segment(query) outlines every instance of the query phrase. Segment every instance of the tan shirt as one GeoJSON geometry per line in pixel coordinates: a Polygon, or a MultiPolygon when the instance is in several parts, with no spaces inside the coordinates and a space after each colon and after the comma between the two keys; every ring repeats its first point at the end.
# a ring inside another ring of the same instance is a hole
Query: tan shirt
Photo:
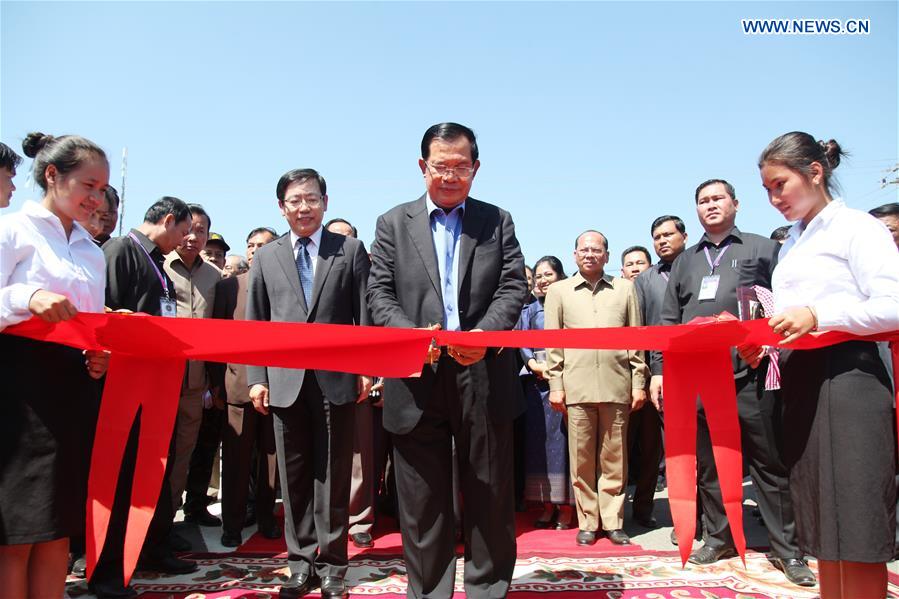
{"type": "MultiPolygon", "coordinates": [[[[632,389],[644,389],[648,375],[648,369],[640,351],[618,350],[598,350],[547,348],[549,384],[550,390],[565,390],[566,404],[613,403],[631,404],[632,389]]],[[[605,275],[594,288],[579,274],[552,284],[548,289],[544,305],[545,329],[642,326],[635,285],[626,279],[605,275]]]]}
{"type": "MultiPolygon", "coordinates": [[[[177,318],[211,318],[214,304],[215,287],[222,277],[221,271],[213,265],[198,257],[191,269],[183,262],[177,252],[173,251],[165,257],[164,269],[174,284],[176,294],[177,318]]],[[[208,386],[205,361],[187,361],[182,392],[204,392],[208,386]]]]}

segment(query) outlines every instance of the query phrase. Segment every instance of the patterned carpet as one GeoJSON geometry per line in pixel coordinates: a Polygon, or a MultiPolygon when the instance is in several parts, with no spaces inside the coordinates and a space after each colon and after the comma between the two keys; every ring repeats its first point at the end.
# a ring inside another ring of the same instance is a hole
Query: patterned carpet
{"type": "MultiPolygon", "coordinates": [[[[769,563],[763,554],[752,552],[747,557],[745,570],[738,557],[703,567],[691,566],[681,570],[679,558],[673,555],[647,554],[604,557],[519,557],[515,570],[511,596],[517,599],[532,597],[586,597],[602,599],[673,599],[752,598],[793,599],[817,597],[817,589],[805,589],[791,585],[769,563]]],[[[155,577],[141,573],[132,581],[143,599],[182,598],[186,599],[277,598],[279,584],[287,579],[288,573],[283,557],[249,555],[195,554],[201,571],[190,575],[178,577],[155,577]]],[[[348,578],[352,594],[360,596],[405,597],[405,568],[401,558],[379,557],[356,557],[351,561],[348,578]]],[[[69,585],[67,591],[71,598],[88,596],[84,581],[69,585]]],[[[456,581],[456,597],[463,597],[462,564],[460,559],[456,581]]],[[[899,585],[891,579],[889,597],[899,597],[899,585]]]]}
{"type": "MultiPolygon", "coordinates": [[[[648,550],[638,544],[618,546],[603,537],[594,546],[582,547],[575,544],[576,529],[562,531],[533,529],[534,512],[517,514],[517,560],[510,595],[514,599],[542,598],[653,599],[798,599],[818,597],[818,589],[794,586],[758,551],[748,552],[745,567],[738,557],[708,566],[682,565],[675,551],[648,550]]],[[[195,528],[197,535],[193,540],[202,552],[182,554],[197,562],[201,570],[190,575],[168,576],[138,571],[132,582],[142,599],[277,599],[279,586],[289,577],[284,539],[269,540],[256,533],[233,553],[214,553],[225,549],[205,543],[195,528]]],[[[405,597],[406,579],[400,536],[393,521],[385,518],[375,530],[375,547],[363,550],[349,545],[350,565],[347,579],[352,595],[384,598],[405,597]]],[[[71,599],[91,597],[83,580],[71,578],[65,591],[71,599]]],[[[457,566],[455,597],[465,597],[462,573],[463,563],[460,557],[457,566]]],[[[889,598],[899,599],[899,575],[890,572],[889,598]]],[[[221,529],[205,529],[206,541],[219,535],[221,529]]],[[[813,560],[810,568],[818,570],[813,560]]]]}

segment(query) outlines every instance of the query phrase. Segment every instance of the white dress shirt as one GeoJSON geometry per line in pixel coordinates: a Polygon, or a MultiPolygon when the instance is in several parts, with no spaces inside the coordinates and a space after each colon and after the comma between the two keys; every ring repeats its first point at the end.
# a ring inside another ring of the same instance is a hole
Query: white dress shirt
{"type": "Polygon", "coordinates": [[[841,200],[833,200],[805,228],[800,221],[790,229],[789,237],[780,249],[779,262],[771,278],[777,313],[793,307],[811,306],[816,310],[819,330],[835,330],[864,335],[899,330],[899,253],[885,225],[867,213],[847,207],[841,200]]]}
{"type": "Polygon", "coordinates": [[[104,253],[94,242],[90,234],[76,221],[68,238],[58,217],[41,205],[33,201],[27,201],[17,213],[0,216],[0,329],[29,319],[32,315],[28,308],[32,295],[40,289],[65,295],[80,312],[103,312],[106,281],[104,253]]]}
{"type": "MultiPolygon", "coordinates": [[[[313,274],[313,281],[316,271],[317,273],[317,259],[319,252],[323,228],[321,225],[316,232],[309,236],[310,240],[306,247],[311,259],[313,274]]],[[[294,258],[296,262],[298,252],[300,235],[297,235],[291,228],[290,235],[291,245],[293,249],[294,258]]]]}

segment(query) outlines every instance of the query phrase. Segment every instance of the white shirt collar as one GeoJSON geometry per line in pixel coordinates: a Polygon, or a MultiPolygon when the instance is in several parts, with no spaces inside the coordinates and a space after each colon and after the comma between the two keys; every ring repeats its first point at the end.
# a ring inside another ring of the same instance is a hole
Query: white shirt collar
{"type": "Polygon", "coordinates": [[[803,232],[810,228],[816,228],[820,226],[826,226],[845,205],[844,201],[840,198],[835,198],[825,206],[810,222],[808,226],[803,226],[801,221],[795,223],[788,233],[794,244],[799,238],[803,232]]]}
{"type": "MultiPolygon", "coordinates": [[[[320,247],[321,240],[323,229],[324,228],[320,225],[318,229],[310,236],[311,244],[315,246],[316,248],[320,247]]],[[[291,248],[296,249],[298,241],[301,238],[291,228],[290,230],[291,248]]]]}
{"type": "MultiPolygon", "coordinates": [[[[32,200],[28,200],[23,204],[21,209],[24,214],[34,220],[42,220],[55,229],[65,238],[66,234],[60,219],[54,214],[40,203],[32,200]]],[[[73,225],[71,234],[68,239],[69,245],[82,241],[88,241],[93,244],[93,238],[85,228],[78,221],[73,221],[73,225]]]]}

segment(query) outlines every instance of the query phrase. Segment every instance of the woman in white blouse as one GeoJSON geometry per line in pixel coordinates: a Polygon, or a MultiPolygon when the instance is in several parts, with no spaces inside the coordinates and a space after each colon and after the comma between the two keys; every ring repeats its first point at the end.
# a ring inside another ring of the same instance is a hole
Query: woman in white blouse
{"type": "MultiPolygon", "coordinates": [[[[891,382],[874,342],[852,341],[816,350],[781,352],[785,439],[784,456],[788,466],[800,548],[819,559],[821,597],[885,597],[887,588],[887,563],[894,553],[896,490],[894,480],[896,444],[893,429],[891,382]]],[[[794,223],[782,248],[772,282],[777,315],[768,322],[786,345],[812,331],[842,331],[863,335],[899,330],[899,253],[884,225],[866,213],[850,208],[834,196],[832,174],[844,154],[835,141],[819,142],[806,133],[792,132],[773,140],[759,158],[760,175],[772,205],[794,223]]],[[[750,361],[758,359],[760,349],[744,345],[739,352],[750,361]]]]}
{"type": "MultiPolygon", "coordinates": [[[[97,380],[105,374],[108,361],[104,352],[84,352],[68,347],[0,334],[0,380],[4,384],[0,406],[0,574],[4,597],[62,597],[64,590],[68,553],[68,537],[83,533],[88,471],[99,393],[97,380]]],[[[104,255],[78,221],[85,220],[102,204],[110,170],[104,152],[91,141],[75,136],[54,137],[34,132],[23,141],[24,154],[35,159],[32,174],[45,193],[41,202],[27,202],[19,212],[0,217],[0,330],[35,316],[52,323],[70,319],[79,311],[100,312],[104,311],[105,273],[104,255]]]]}

